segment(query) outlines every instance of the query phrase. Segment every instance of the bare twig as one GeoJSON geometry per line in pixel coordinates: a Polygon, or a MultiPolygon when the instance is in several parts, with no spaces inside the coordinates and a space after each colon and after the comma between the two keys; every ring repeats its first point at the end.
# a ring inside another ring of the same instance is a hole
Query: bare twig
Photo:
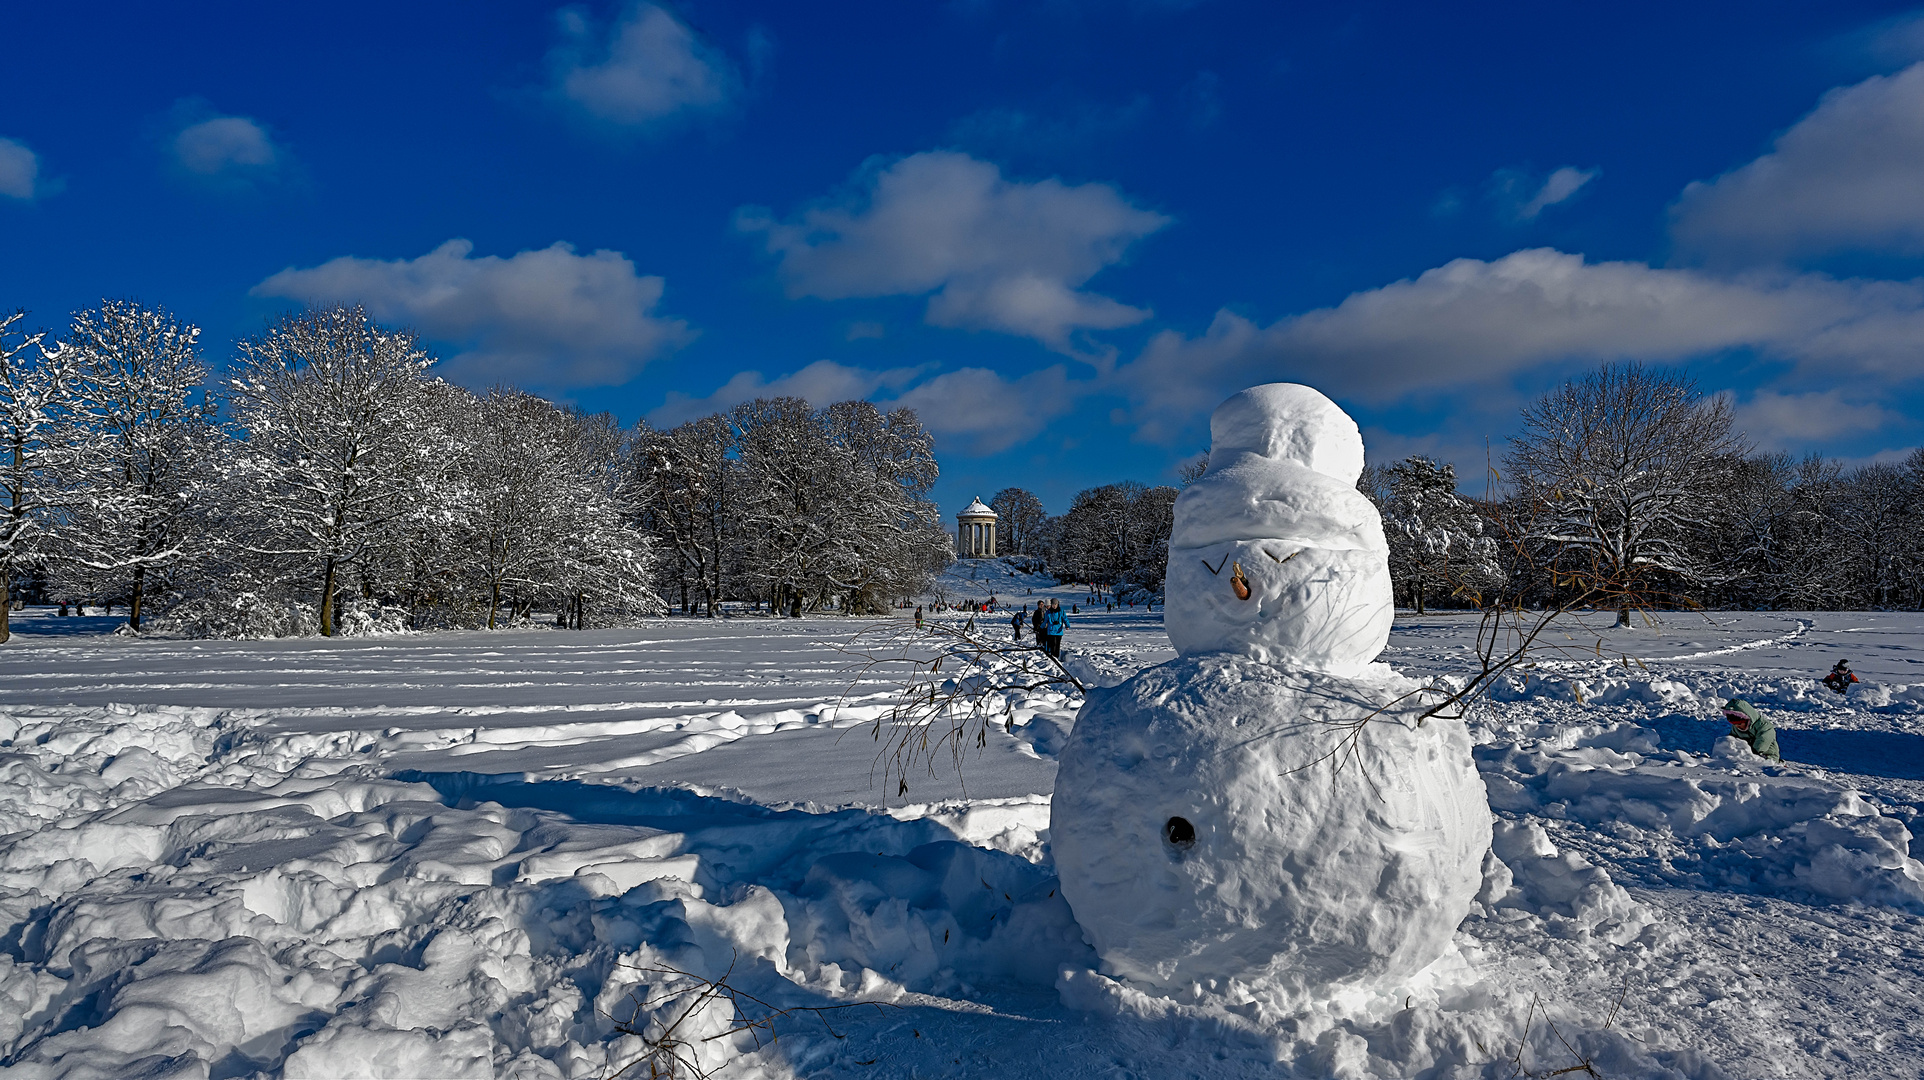
{"type": "Polygon", "coordinates": [[[828,1014],[861,1007],[898,1008],[888,1002],[864,1001],[825,1006],[778,1007],[729,983],[736,962],[732,958],[729,968],[720,978],[711,980],[665,963],[645,966],[617,965],[632,971],[660,977],[663,983],[629,992],[627,1017],[610,1016],[617,1031],[640,1038],[644,1048],[635,1058],[603,1072],[603,1080],[617,1080],[631,1073],[654,1080],[709,1080],[715,1072],[701,1067],[697,1045],[746,1033],[753,1039],[756,1051],[777,1041],[776,1022],[809,1013],[835,1039],[847,1038],[829,1023],[828,1014]],[[700,1037],[684,1033],[683,1026],[712,1001],[727,1000],[731,1014],[723,1031],[700,1037]],[[675,1002],[673,1019],[665,1020],[642,1014],[651,1013],[675,1002]]]}
{"type": "Polygon", "coordinates": [[[858,662],[842,701],[847,701],[864,677],[881,668],[908,669],[885,711],[871,723],[871,737],[878,745],[874,764],[885,790],[892,780],[898,796],[908,793],[908,773],[919,769],[934,778],[938,754],[946,752],[960,779],[966,750],[986,748],[989,725],[1000,717],[1006,729],[1012,727],[1015,695],[1052,691],[1076,697],[1087,689],[1061,662],[1040,647],[989,638],[993,630],[978,630],[972,620],[961,628],[933,623],[920,631],[894,623],[879,623],[863,629],[847,644],[835,647],[858,662]]]}
{"type": "MultiPolygon", "coordinates": [[[[1596,1068],[1593,1056],[1584,1054],[1563,1034],[1549,1014],[1548,1008],[1544,1009],[1546,1027],[1574,1060],[1574,1064],[1544,1072],[1533,1071],[1523,1061],[1539,1000],[1537,994],[1533,996],[1516,1054],[1508,1060],[1513,1067],[1511,1079],[1542,1080],[1581,1073],[1600,1080],[1603,1076],[1596,1068]]],[[[1608,1032],[1618,1016],[1629,987],[1629,979],[1627,975],[1623,986],[1600,1031],[1608,1032]]]]}

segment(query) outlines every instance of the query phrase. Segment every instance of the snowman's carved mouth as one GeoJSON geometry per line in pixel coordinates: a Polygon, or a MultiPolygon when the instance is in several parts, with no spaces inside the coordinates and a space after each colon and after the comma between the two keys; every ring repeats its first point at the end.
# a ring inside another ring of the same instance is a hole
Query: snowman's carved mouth
{"type": "Polygon", "coordinates": [[[1163,828],[1163,835],[1166,842],[1179,849],[1186,849],[1193,846],[1197,840],[1194,826],[1185,818],[1178,816],[1169,818],[1163,828]]]}

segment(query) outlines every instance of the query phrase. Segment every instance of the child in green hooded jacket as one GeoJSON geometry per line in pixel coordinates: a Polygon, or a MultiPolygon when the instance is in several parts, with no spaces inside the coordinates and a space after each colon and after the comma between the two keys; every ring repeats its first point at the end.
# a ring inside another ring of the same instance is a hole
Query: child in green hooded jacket
{"type": "Polygon", "coordinates": [[[1731,725],[1730,735],[1746,742],[1756,755],[1776,762],[1781,760],[1774,724],[1749,702],[1740,698],[1731,698],[1724,707],[1724,715],[1731,725]]]}

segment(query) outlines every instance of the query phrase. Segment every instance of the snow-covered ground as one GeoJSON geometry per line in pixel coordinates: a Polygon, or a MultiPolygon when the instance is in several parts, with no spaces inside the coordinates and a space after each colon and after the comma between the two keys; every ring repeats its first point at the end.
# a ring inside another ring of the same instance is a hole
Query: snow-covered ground
{"type": "MultiPolygon", "coordinates": [[[[727,1076],[1543,1076],[1588,1058],[1601,1076],[1913,1076],[1923,1072],[1924,867],[1909,858],[1910,828],[1924,797],[1924,615],[1794,612],[1676,616],[1626,632],[1584,619],[1554,632],[1566,650],[1501,686],[1471,722],[1478,762],[1500,822],[1479,901],[1450,956],[1394,1000],[1340,1001],[1294,1013],[1198,988],[1171,1001],[1100,976],[1049,871],[1047,798],[1075,702],[1044,693],[1023,700],[957,775],[912,775],[906,796],[880,783],[869,725],[892,685],[887,667],[858,677],[846,647],[854,619],[671,619],[634,631],[458,633],[329,641],[184,642],[110,636],[112,620],[28,611],[0,663],[0,1077],[606,1076],[638,1056],[643,1042],[616,1030],[635,988],[683,986],[651,966],[716,977],[781,1008],[888,1004],[773,1020],[777,1041],[730,1029],[727,1003],[714,999],[683,1020],[684,1053],[727,1076]],[[1787,763],[1771,767],[1731,754],[1717,706],[1737,693],[1775,718],[1787,763]],[[1812,681],[1843,656],[1865,680],[1846,702],[1812,681]]],[[[1077,673],[1104,685],[1173,655],[1155,612],[1080,612],[1066,642],[1077,673]]],[[[1475,627],[1467,615],[1403,615],[1383,659],[1420,678],[1464,671],[1475,627]]],[[[944,579],[948,600],[1084,595],[1018,575],[967,579],[967,564],[944,579]]],[[[655,1003],[673,1021],[695,998],[655,1003]]]]}

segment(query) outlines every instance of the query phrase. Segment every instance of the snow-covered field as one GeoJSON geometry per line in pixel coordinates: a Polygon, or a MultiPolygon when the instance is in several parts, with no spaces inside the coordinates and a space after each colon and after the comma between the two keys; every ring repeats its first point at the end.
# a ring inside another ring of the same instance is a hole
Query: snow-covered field
{"type": "MultiPolygon", "coordinates": [[[[1914,1076],[1924,1072],[1924,1023],[1914,1003],[1924,967],[1924,867],[1909,858],[1910,825],[1924,798],[1924,615],[1849,613],[1693,614],[1627,632],[1574,622],[1555,639],[1572,650],[1503,685],[1472,721],[1477,760],[1500,822],[1481,897],[1448,957],[1394,1000],[1340,1001],[1294,1013],[1197,989],[1170,1001],[1102,977],[1050,875],[1047,827],[1055,755],[1077,703],[1044,693],[1020,702],[960,775],[913,776],[906,796],[881,785],[868,725],[890,688],[886,669],[853,681],[845,619],[672,619],[635,631],[459,633],[331,641],[183,642],[109,636],[111,621],[28,611],[0,662],[0,1077],[604,1076],[638,1057],[643,1041],[618,1030],[636,988],[687,985],[648,969],[672,965],[790,1009],[877,1000],[887,1005],[775,1018],[769,1031],[729,1033],[732,1010],[713,999],[682,1020],[683,1053],[727,1076],[1543,1076],[1588,1059],[1601,1076],[1914,1076]],[[1717,707],[1734,692],[1775,717],[1787,763],[1766,767],[1730,754],[1717,707]],[[1843,656],[1865,680],[1847,702],[1812,681],[1843,656]]],[[[1171,656],[1158,611],[1081,614],[1066,640],[1076,671],[1106,685],[1171,656]]],[[[1420,678],[1466,669],[1472,619],[1401,616],[1384,660],[1420,678]]],[[[1077,594],[1014,577],[951,579],[951,600],[996,591],[1006,603],[1077,594]]],[[[696,1000],[683,994],[654,1013],[672,1022],[696,1000]]]]}

